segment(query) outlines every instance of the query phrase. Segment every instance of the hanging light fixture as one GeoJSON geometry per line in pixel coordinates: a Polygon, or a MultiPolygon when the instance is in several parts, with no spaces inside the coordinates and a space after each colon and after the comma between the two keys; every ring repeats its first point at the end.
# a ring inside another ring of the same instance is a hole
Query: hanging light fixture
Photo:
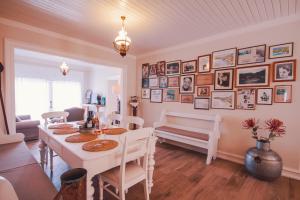
{"type": "Polygon", "coordinates": [[[129,49],[130,43],[131,45],[131,40],[127,35],[127,33],[125,29],[124,23],[126,18],[125,16],[121,16],[122,24],[122,28],[119,32],[119,35],[116,37],[114,42],[113,43],[116,50],[122,57],[126,56],[126,54],[129,49]]]}
{"type": "Polygon", "coordinates": [[[63,62],[60,67],[61,71],[64,76],[66,76],[69,71],[69,66],[64,62],[63,62]]]}

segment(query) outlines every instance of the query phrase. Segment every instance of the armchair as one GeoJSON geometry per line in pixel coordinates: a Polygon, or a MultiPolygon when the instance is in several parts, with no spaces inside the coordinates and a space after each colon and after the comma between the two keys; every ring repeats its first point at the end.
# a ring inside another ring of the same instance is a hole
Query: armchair
{"type": "Polygon", "coordinates": [[[16,132],[19,133],[23,133],[25,136],[24,140],[27,141],[38,139],[39,131],[38,126],[40,125],[40,121],[38,120],[31,120],[31,116],[29,115],[20,115],[16,117],[16,132]]]}

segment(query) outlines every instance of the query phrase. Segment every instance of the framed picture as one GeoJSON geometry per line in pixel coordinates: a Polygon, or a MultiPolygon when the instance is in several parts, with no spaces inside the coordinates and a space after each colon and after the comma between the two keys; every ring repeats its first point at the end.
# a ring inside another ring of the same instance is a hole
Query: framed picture
{"type": "Polygon", "coordinates": [[[252,88],[245,88],[241,89],[241,88],[237,90],[237,103],[236,107],[237,109],[250,110],[255,110],[255,105],[256,93],[256,89],[252,88]]]}
{"type": "Polygon", "coordinates": [[[274,96],[274,102],[277,103],[291,103],[292,101],[292,85],[276,85],[274,91],[275,89],[274,96]]]}
{"type": "Polygon", "coordinates": [[[168,86],[168,78],[165,76],[160,76],[159,79],[159,87],[162,88],[167,88],[168,86]]]}
{"type": "Polygon", "coordinates": [[[212,64],[214,69],[229,67],[234,67],[236,64],[236,55],[237,49],[235,48],[230,48],[232,49],[227,49],[218,51],[214,51],[212,54],[212,64]]]}
{"type": "Polygon", "coordinates": [[[157,64],[153,64],[149,65],[149,78],[153,78],[157,77],[157,64]]]}
{"type": "Polygon", "coordinates": [[[149,63],[144,63],[146,64],[142,64],[142,78],[149,78],[149,63]]]}
{"type": "Polygon", "coordinates": [[[235,92],[233,91],[212,91],[211,94],[211,108],[216,109],[231,109],[231,110],[235,109],[235,92]]]}
{"type": "Polygon", "coordinates": [[[183,94],[194,93],[194,83],[195,75],[185,75],[180,77],[180,93],[183,94]]]}
{"type": "Polygon", "coordinates": [[[150,88],[159,87],[159,79],[157,78],[149,78],[149,86],[150,88]]]}
{"type": "Polygon", "coordinates": [[[215,76],[214,89],[217,90],[232,90],[233,88],[233,78],[234,70],[232,69],[226,69],[222,70],[215,70],[215,76]]]}
{"type": "Polygon", "coordinates": [[[156,72],[158,76],[164,76],[165,74],[165,66],[166,62],[164,61],[161,61],[157,62],[157,68],[156,72]]]}
{"type": "Polygon", "coordinates": [[[270,65],[268,64],[265,65],[255,66],[241,68],[237,68],[236,71],[236,87],[250,87],[254,86],[258,87],[265,86],[269,86],[270,78],[270,65]]]}
{"type": "Polygon", "coordinates": [[[214,81],[214,74],[212,73],[208,73],[210,74],[200,74],[196,75],[195,85],[199,86],[206,85],[213,85],[214,81]]]}
{"type": "Polygon", "coordinates": [[[180,86],[180,76],[171,76],[173,77],[168,77],[168,87],[171,88],[179,88],[180,86]]]}
{"type": "Polygon", "coordinates": [[[188,61],[182,62],[182,74],[193,73],[197,72],[196,71],[197,60],[192,60],[188,61]]]}
{"type": "Polygon", "coordinates": [[[180,75],[180,71],[181,61],[179,60],[175,61],[167,62],[166,65],[166,75],[180,75]]]}
{"type": "Polygon", "coordinates": [[[150,92],[150,102],[157,103],[162,103],[162,99],[163,91],[162,89],[151,89],[150,92]]]}
{"type": "Polygon", "coordinates": [[[198,72],[201,73],[205,73],[210,72],[211,68],[211,55],[210,54],[208,55],[199,56],[198,59],[198,72]]]}
{"type": "Polygon", "coordinates": [[[181,103],[191,103],[192,104],[194,100],[194,95],[181,95],[181,103]]]}
{"type": "Polygon", "coordinates": [[[200,86],[202,87],[197,87],[197,96],[202,97],[209,97],[210,95],[210,86],[200,86]]]}
{"type": "Polygon", "coordinates": [[[142,98],[143,99],[150,99],[150,89],[142,89],[142,96],[141,94],[142,98]]]}
{"type": "Polygon", "coordinates": [[[209,110],[209,98],[195,98],[194,101],[194,109],[200,109],[209,110]]]}
{"type": "Polygon", "coordinates": [[[256,100],[256,104],[261,105],[272,105],[273,99],[273,88],[258,88],[257,91],[256,100]]]}
{"type": "Polygon", "coordinates": [[[277,45],[269,46],[269,59],[281,58],[286,57],[292,57],[293,55],[293,47],[294,43],[292,42],[290,43],[279,44],[277,45]]]}
{"type": "Polygon", "coordinates": [[[149,79],[147,78],[143,78],[142,81],[142,88],[149,88],[149,79]]]}
{"type": "Polygon", "coordinates": [[[296,79],[296,60],[285,60],[287,61],[274,62],[273,65],[273,81],[276,82],[280,82],[285,81],[283,82],[290,81],[295,81],[296,79]]]}
{"type": "Polygon", "coordinates": [[[169,89],[164,89],[163,94],[163,98],[165,102],[179,102],[179,91],[178,87],[177,89],[171,89],[167,88],[169,89]]]}
{"type": "Polygon", "coordinates": [[[238,60],[237,64],[240,65],[248,64],[259,63],[265,62],[266,52],[266,45],[260,45],[258,46],[254,46],[238,49],[238,60]]]}

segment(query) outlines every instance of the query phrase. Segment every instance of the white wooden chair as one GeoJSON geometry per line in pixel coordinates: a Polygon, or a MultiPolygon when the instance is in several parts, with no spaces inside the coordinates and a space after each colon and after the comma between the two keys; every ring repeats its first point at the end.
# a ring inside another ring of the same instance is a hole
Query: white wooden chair
{"type": "Polygon", "coordinates": [[[129,130],[130,128],[130,124],[134,124],[137,125],[137,129],[143,128],[144,124],[144,119],[140,118],[142,117],[134,116],[127,116],[125,120],[124,120],[126,125],[125,127],[129,130]]]}
{"type": "Polygon", "coordinates": [[[125,192],[131,187],[139,182],[143,181],[144,187],[145,199],[149,200],[148,181],[148,157],[150,150],[150,139],[153,134],[154,130],[153,128],[144,128],[132,131],[126,133],[123,146],[122,155],[121,166],[117,167],[100,174],[100,180],[99,178],[100,186],[100,200],[103,200],[103,192],[104,190],[108,192],[118,199],[125,200],[125,192]],[[130,162],[143,157],[143,162],[142,166],[137,164],[136,162],[130,162]],[[116,193],[109,189],[109,186],[113,186],[116,190],[116,193]]]}

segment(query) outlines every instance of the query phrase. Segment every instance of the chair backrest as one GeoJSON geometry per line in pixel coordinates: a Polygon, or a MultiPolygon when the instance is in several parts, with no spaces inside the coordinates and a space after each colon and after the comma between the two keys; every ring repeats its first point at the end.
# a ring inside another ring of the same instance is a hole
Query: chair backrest
{"type": "Polygon", "coordinates": [[[130,124],[134,124],[138,126],[137,129],[143,128],[144,123],[144,119],[140,117],[136,116],[127,116],[125,120],[127,129],[129,130],[130,128],[130,124]]]}
{"type": "Polygon", "coordinates": [[[107,117],[107,121],[108,125],[115,125],[119,125],[117,124],[116,123],[116,121],[119,121],[119,124],[120,122],[119,126],[122,126],[123,124],[123,120],[122,115],[114,113],[113,111],[112,113],[110,113],[107,117]]]}
{"type": "Polygon", "coordinates": [[[84,117],[85,109],[77,107],[71,107],[73,108],[65,109],[64,111],[69,113],[69,115],[67,117],[67,121],[70,122],[75,121],[79,121],[84,120],[84,117]]]}
{"type": "Polygon", "coordinates": [[[60,118],[64,121],[62,122],[67,122],[67,118],[69,115],[69,113],[64,111],[51,111],[53,112],[48,112],[44,113],[41,115],[42,117],[45,121],[45,125],[46,125],[50,122],[47,121],[52,118],[60,118]]]}

